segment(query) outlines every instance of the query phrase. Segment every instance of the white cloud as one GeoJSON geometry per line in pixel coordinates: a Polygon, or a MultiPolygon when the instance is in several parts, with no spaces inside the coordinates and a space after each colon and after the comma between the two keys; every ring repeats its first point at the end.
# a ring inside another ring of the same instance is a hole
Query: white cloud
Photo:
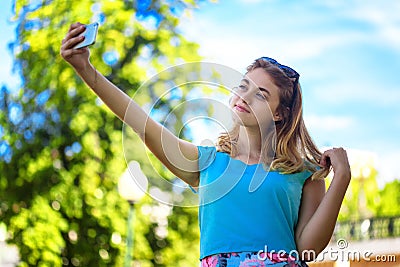
{"type": "Polygon", "coordinates": [[[257,4],[262,2],[266,0],[239,0],[241,3],[246,4],[257,4]]]}
{"type": "Polygon", "coordinates": [[[377,157],[376,166],[378,173],[379,179],[383,182],[389,182],[394,180],[395,179],[400,179],[400,166],[399,162],[400,156],[400,151],[391,151],[389,148],[388,150],[384,152],[379,154],[379,157],[377,157]]]}
{"type": "MultiPolygon", "coordinates": [[[[261,56],[269,56],[277,58],[282,62],[288,62],[306,60],[313,58],[317,58],[329,50],[336,47],[344,47],[349,44],[359,43],[370,41],[371,37],[369,34],[346,28],[339,31],[322,31],[314,32],[313,30],[318,29],[317,23],[324,24],[323,18],[317,17],[301,24],[303,28],[290,29],[292,25],[281,21],[284,24],[279,24],[279,29],[264,26],[253,19],[257,14],[247,15],[237,14],[240,19],[223,23],[219,17],[208,17],[200,13],[198,14],[194,13],[193,16],[182,19],[179,27],[187,38],[200,44],[200,52],[208,60],[212,60],[218,63],[224,64],[239,70],[244,70],[247,65],[254,59],[261,56]]],[[[303,14],[298,17],[293,17],[293,21],[304,21],[303,14]]]]}
{"type": "MultiPolygon", "coordinates": [[[[190,19],[183,20],[180,27],[187,38],[200,43],[200,53],[208,60],[231,67],[243,73],[246,66],[254,59],[260,56],[269,56],[277,59],[284,64],[297,67],[305,77],[310,77],[307,92],[304,96],[315,100],[313,108],[326,111],[324,105],[328,105],[334,111],[340,107],[342,114],[350,113],[352,115],[311,115],[304,118],[310,132],[319,133],[330,139],[328,143],[333,142],[351,147],[352,145],[370,149],[368,153],[374,153],[377,159],[374,163],[379,171],[379,180],[390,181],[396,177],[400,178],[400,164],[394,159],[400,159],[399,145],[373,144],[383,138],[389,143],[394,133],[385,130],[377,141],[371,133],[363,135],[362,130],[371,129],[377,125],[369,122],[369,116],[376,118],[379,112],[383,120],[388,118],[388,104],[392,108],[397,108],[400,98],[400,91],[395,76],[387,74],[373,60],[380,57],[379,49],[368,49],[372,47],[386,48],[385,56],[396,55],[400,49],[400,1],[394,1],[323,1],[306,2],[310,8],[303,4],[298,13],[294,12],[289,21],[275,17],[276,11],[281,15],[296,9],[284,9],[284,4],[263,5],[254,0],[254,4],[248,7],[259,7],[260,12],[246,13],[243,3],[247,0],[239,0],[242,9],[229,8],[230,15],[227,21],[212,12],[215,16],[203,15],[208,12],[205,9],[190,19]],[[344,106],[343,103],[362,103],[369,106],[361,112],[355,111],[353,105],[344,106]],[[257,16],[264,11],[270,15],[263,16],[265,25],[258,23],[257,16]],[[337,131],[334,135],[326,135],[326,132],[337,131]],[[326,8],[317,8],[327,2],[326,8]],[[237,20],[231,19],[237,11],[237,20]],[[355,132],[361,136],[354,137],[355,132]],[[316,9],[320,13],[313,13],[316,9]]],[[[385,58],[379,63],[386,62],[391,66],[396,65],[384,60],[396,62],[397,59],[393,57],[389,59],[385,58]]]]}
{"type": "Polygon", "coordinates": [[[17,74],[13,73],[12,72],[12,62],[5,58],[4,57],[4,61],[0,65],[0,86],[5,85],[11,90],[15,90],[16,89],[20,86],[21,82],[17,74]]]}
{"type": "MultiPolygon", "coordinates": [[[[353,178],[363,176],[367,177],[371,174],[372,168],[377,170],[378,174],[376,179],[379,188],[383,188],[385,184],[392,181],[396,179],[400,179],[400,165],[398,164],[398,160],[400,157],[400,152],[391,153],[387,154],[381,154],[374,151],[349,148],[345,147],[348,157],[351,168],[352,176],[353,178]]],[[[332,147],[325,147],[320,150],[324,151],[332,147]]]]}
{"type": "Polygon", "coordinates": [[[344,116],[336,116],[332,115],[324,116],[312,115],[308,115],[310,116],[305,116],[304,120],[306,125],[311,129],[314,131],[330,131],[346,129],[352,126],[354,126],[355,123],[353,118],[344,116]]]}
{"type": "Polygon", "coordinates": [[[372,167],[376,169],[378,173],[377,178],[377,182],[379,187],[381,188],[387,183],[392,181],[396,179],[400,179],[400,165],[398,161],[400,158],[400,152],[390,152],[389,146],[385,152],[381,152],[366,150],[350,149],[346,149],[348,153],[349,160],[352,170],[352,176],[359,176],[363,174],[363,171],[365,176],[369,176],[369,172],[368,168],[372,167]]]}
{"type": "Polygon", "coordinates": [[[358,81],[352,81],[349,79],[342,81],[331,81],[331,83],[323,86],[323,88],[314,91],[314,95],[322,102],[327,103],[362,102],[366,103],[370,103],[369,105],[377,107],[385,107],[393,105],[397,105],[400,101],[400,90],[397,88],[391,88],[387,86],[381,86],[374,84],[366,82],[358,81]]]}
{"type": "MultiPolygon", "coordinates": [[[[241,71],[255,58],[266,55],[277,58],[283,62],[303,61],[321,57],[326,53],[334,53],[335,49],[341,49],[358,44],[378,44],[382,46],[390,46],[392,50],[400,51],[400,18],[398,14],[400,7],[400,1],[387,1],[383,4],[375,1],[359,1],[341,4],[329,0],[325,6],[330,7],[324,16],[302,8],[300,13],[294,13],[291,20],[297,24],[289,23],[281,18],[277,22],[275,17],[266,17],[265,26],[255,21],[254,17],[260,16],[261,10],[270,11],[277,8],[276,2],[269,7],[263,4],[258,3],[258,0],[239,0],[241,4],[248,1],[259,5],[260,13],[245,15],[237,6],[230,8],[229,12],[236,12],[237,20],[232,19],[235,13],[225,23],[219,16],[209,17],[202,12],[193,14],[193,17],[182,20],[180,26],[187,38],[199,42],[201,54],[210,60],[227,65],[241,71]],[[364,26],[373,25],[372,29],[361,30],[356,27],[339,26],[332,28],[331,22],[336,19],[344,23],[361,22],[364,26]],[[268,20],[274,21],[277,27],[270,27],[268,20]],[[323,27],[329,27],[325,32],[323,27]]],[[[324,5],[320,3],[313,5],[324,5]]],[[[292,7],[291,11],[296,11],[292,7]]]]}
{"type": "Polygon", "coordinates": [[[400,2],[388,0],[384,1],[366,0],[361,1],[351,1],[345,2],[335,1],[319,2],[316,4],[322,4],[330,8],[334,9],[345,17],[365,23],[375,26],[375,30],[369,33],[369,42],[373,42],[385,46],[387,46],[395,50],[400,51],[400,19],[399,15],[400,9],[400,2]]]}

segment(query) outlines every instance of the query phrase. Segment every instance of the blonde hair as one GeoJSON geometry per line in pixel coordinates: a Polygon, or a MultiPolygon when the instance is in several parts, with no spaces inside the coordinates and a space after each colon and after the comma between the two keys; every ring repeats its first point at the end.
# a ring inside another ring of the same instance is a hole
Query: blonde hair
{"type": "MultiPolygon", "coordinates": [[[[287,76],[279,67],[271,63],[261,59],[257,59],[254,63],[247,67],[247,72],[257,68],[261,68],[269,74],[275,84],[279,89],[279,105],[277,111],[281,114],[282,120],[274,124],[277,131],[268,131],[271,133],[265,138],[269,139],[261,149],[261,162],[265,165],[270,166],[272,170],[277,170],[283,173],[295,173],[309,170],[313,172],[312,179],[323,179],[329,174],[329,168],[319,168],[317,167],[322,155],[314,143],[305,126],[302,113],[302,97],[300,84],[287,76]]],[[[236,144],[239,136],[240,125],[235,124],[231,130],[225,133],[221,133],[216,142],[217,150],[227,153],[234,158],[238,153],[236,144]]]]}

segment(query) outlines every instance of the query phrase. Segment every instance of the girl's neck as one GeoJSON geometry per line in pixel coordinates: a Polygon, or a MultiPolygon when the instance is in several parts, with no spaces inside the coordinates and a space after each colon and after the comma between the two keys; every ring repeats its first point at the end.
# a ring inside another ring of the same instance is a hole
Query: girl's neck
{"type": "Polygon", "coordinates": [[[255,161],[259,161],[261,153],[261,139],[260,132],[258,129],[254,129],[242,126],[240,126],[239,130],[239,134],[237,144],[238,153],[236,157],[241,159],[245,159],[252,162],[255,161]]]}

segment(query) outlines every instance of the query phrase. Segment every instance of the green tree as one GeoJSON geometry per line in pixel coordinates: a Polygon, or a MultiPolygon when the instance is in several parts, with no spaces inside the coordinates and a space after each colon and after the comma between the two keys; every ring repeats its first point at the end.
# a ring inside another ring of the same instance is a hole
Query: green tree
{"type": "Polygon", "coordinates": [[[394,180],[394,181],[387,183],[383,189],[379,192],[379,202],[377,203],[376,214],[376,215],[381,217],[388,216],[399,216],[400,214],[400,181],[398,180],[394,180]]]}
{"type": "Polygon", "coordinates": [[[400,216],[400,184],[399,180],[395,180],[386,184],[383,189],[379,189],[377,182],[378,172],[372,165],[367,165],[362,168],[358,166],[354,166],[353,171],[353,176],[350,185],[343,202],[339,216],[339,221],[357,221],[369,218],[375,217],[400,216]]]}
{"type": "Polygon", "coordinates": [[[355,239],[355,240],[391,237],[399,235],[398,228],[398,220],[397,218],[400,214],[400,210],[399,206],[400,202],[400,184],[399,180],[395,180],[386,184],[383,189],[379,189],[377,182],[378,173],[371,163],[368,163],[364,162],[357,162],[352,167],[352,179],[350,185],[343,202],[339,216],[339,223],[337,226],[335,235],[336,241],[340,238],[355,239]]]}
{"type": "Polygon", "coordinates": [[[359,220],[375,216],[377,215],[377,204],[379,200],[379,190],[378,185],[376,180],[378,173],[376,169],[372,166],[367,165],[362,168],[358,166],[352,166],[352,178],[341,208],[338,219],[340,221],[359,220]]]}
{"type": "MultiPolygon", "coordinates": [[[[170,65],[187,61],[199,60],[196,44],[187,40],[175,30],[181,15],[197,5],[195,0],[167,1],[130,1],[126,0],[108,1],[67,1],[63,0],[43,1],[17,0],[15,4],[15,20],[17,24],[17,37],[11,48],[15,56],[15,68],[20,74],[23,84],[20,89],[11,94],[4,86],[0,93],[1,156],[0,165],[0,218],[8,227],[11,242],[18,245],[21,256],[21,266],[121,266],[125,247],[126,223],[128,205],[118,194],[116,187],[117,180],[126,166],[122,149],[121,123],[82,82],[70,67],[59,56],[61,41],[72,22],[79,21],[85,23],[100,21],[98,40],[91,50],[91,60],[98,70],[129,95],[133,95],[140,84],[152,74],[170,65]]],[[[134,258],[143,266],[181,266],[196,265],[198,258],[198,229],[196,209],[173,208],[174,215],[168,217],[168,236],[157,235],[158,222],[148,215],[160,205],[148,197],[136,205],[138,212],[135,223],[134,258]]],[[[147,95],[139,96],[143,105],[153,94],[150,87],[147,95]]],[[[162,166],[156,166],[162,177],[171,178],[162,166]]],[[[152,166],[143,161],[145,174],[151,175],[152,166]]],[[[131,152],[142,145],[138,138],[130,146],[131,152]]],[[[139,161],[144,155],[132,156],[139,161]]]]}

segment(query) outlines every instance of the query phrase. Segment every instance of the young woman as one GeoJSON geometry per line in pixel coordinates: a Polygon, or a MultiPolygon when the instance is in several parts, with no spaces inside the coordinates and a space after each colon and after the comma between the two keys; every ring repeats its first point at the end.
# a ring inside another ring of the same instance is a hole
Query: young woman
{"type": "Polygon", "coordinates": [[[335,148],[320,153],[309,136],[302,117],[302,100],[298,73],[289,67],[280,64],[271,58],[263,57],[256,60],[249,67],[239,86],[235,88],[229,103],[234,119],[234,126],[231,131],[220,136],[215,146],[198,146],[178,138],[161,125],[151,119],[136,103],[98,72],[89,62],[89,48],[77,49],[72,48],[83,39],[77,36],[84,31],[84,25],[75,22],[70,28],[61,45],[61,55],[75,70],[85,82],[115,114],[135,131],[159,160],[174,174],[198,192],[200,200],[199,214],[201,238],[200,243],[200,258],[202,266],[306,266],[305,261],[313,260],[327,245],[332,235],[340,207],[351,177],[350,169],[345,149],[335,148]],[[324,179],[332,167],[335,176],[326,192],[324,179]],[[167,149],[162,148],[167,144],[167,149]]]}

